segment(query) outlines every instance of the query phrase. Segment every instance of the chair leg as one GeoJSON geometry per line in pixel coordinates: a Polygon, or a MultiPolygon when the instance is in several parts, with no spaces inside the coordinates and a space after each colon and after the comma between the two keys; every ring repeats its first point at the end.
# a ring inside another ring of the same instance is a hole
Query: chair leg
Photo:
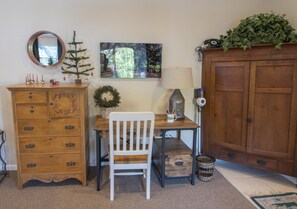
{"type": "Polygon", "coordinates": [[[110,200],[113,201],[114,199],[114,170],[112,169],[110,169],[110,200]]]}
{"type": "Polygon", "coordinates": [[[150,183],[151,173],[151,169],[150,168],[146,170],[146,199],[150,199],[150,183]]]}

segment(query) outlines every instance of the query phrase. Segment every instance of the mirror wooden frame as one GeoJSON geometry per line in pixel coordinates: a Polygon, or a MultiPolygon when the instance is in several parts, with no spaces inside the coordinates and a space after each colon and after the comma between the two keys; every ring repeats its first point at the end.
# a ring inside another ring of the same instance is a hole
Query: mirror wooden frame
{"type": "Polygon", "coordinates": [[[65,56],[66,50],[65,45],[62,39],[56,34],[52,32],[48,31],[38,31],[32,35],[28,41],[27,46],[27,51],[30,58],[34,63],[42,67],[50,69],[50,68],[54,68],[60,65],[62,62],[65,56]],[[45,65],[40,62],[35,56],[33,52],[33,45],[35,41],[39,36],[43,35],[45,34],[49,34],[55,36],[60,43],[62,48],[61,51],[61,56],[59,57],[57,62],[51,65],[45,65]]]}

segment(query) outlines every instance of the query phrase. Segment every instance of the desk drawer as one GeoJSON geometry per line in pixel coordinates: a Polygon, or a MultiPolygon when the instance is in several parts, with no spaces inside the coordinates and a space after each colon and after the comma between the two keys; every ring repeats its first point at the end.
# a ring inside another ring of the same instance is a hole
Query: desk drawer
{"type": "Polygon", "coordinates": [[[64,172],[76,172],[81,171],[81,155],[79,154],[62,154],[58,155],[50,154],[43,154],[39,155],[37,154],[34,154],[30,155],[21,155],[20,158],[21,166],[21,170],[23,174],[49,173],[64,172]]]}

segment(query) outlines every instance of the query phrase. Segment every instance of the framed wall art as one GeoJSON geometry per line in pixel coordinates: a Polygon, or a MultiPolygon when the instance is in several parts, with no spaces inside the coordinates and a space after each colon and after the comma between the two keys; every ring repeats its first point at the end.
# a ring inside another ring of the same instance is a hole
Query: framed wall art
{"type": "Polygon", "coordinates": [[[124,43],[104,42],[100,42],[100,72],[101,78],[122,78],[126,79],[133,78],[161,78],[162,58],[162,43],[124,43]]]}

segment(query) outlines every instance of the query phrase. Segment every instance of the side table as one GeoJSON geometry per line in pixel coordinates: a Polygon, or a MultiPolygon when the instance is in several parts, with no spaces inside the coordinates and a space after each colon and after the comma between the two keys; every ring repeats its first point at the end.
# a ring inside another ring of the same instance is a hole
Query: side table
{"type": "Polygon", "coordinates": [[[0,170],[0,184],[8,174],[6,167],[6,163],[3,158],[2,156],[2,152],[3,148],[2,148],[5,142],[5,135],[4,131],[0,130],[1,141],[0,144],[0,161],[2,164],[2,170],[0,170]]]}

